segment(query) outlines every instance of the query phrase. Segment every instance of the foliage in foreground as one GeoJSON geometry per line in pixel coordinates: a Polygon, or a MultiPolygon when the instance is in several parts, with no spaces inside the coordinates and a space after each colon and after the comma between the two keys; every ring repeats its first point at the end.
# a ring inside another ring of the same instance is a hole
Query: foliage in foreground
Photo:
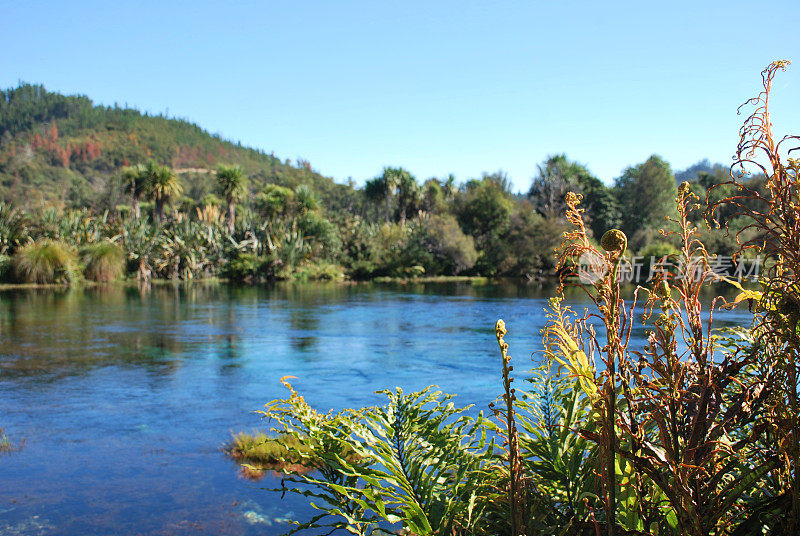
{"type": "Polygon", "coordinates": [[[795,535],[800,527],[800,424],[798,420],[798,367],[800,347],[800,201],[798,160],[782,161],[781,143],[797,143],[797,136],[774,142],[768,108],[772,78],[787,63],[776,62],[763,72],[764,92],[749,102],[757,107],[742,128],[738,154],[742,170],[754,164],[768,177],[768,197],[743,185],[739,174],[732,174],[733,194],[709,204],[705,214],[711,219],[732,205],[752,223],[739,232],[742,249],[754,248],[768,255],[769,262],[761,290],[745,290],[729,305],[719,298],[707,306],[700,293],[716,281],[701,234],[690,218],[699,200],[687,182],[678,188],[667,236],[674,232],[679,245],[675,270],[663,272],[648,288],[638,287],[632,297],[624,296],[618,270],[629,244],[625,233],[616,229],[605,232],[597,248],[586,229],[580,194],[565,195],[567,220],[572,224],[559,255],[559,266],[568,274],[580,256],[597,259],[595,275],[584,288],[592,306],[581,313],[562,305],[561,296],[551,299],[548,323],[543,332],[547,365],[533,372],[526,392],[515,390],[504,322],[498,321],[494,330],[501,350],[503,395],[491,408],[497,422],[469,415],[432,387],[413,394],[385,390],[386,405],[324,414],[317,413],[290,385],[291,397],[268,404],[263,414],[280,424],[277,432],[311,438],[315,452],[291,453],[301,457],[318,456],[327,462],[317,473],[285,475],[281,489],[307,496],[321,514],[293,529],[342,529],[361,535],[389,532],[422,535],[618,534],[743,536],[752,534],[795,535]],[[750,303],[753,325],[728,332],[711,329],[714,309],[750,303]],[[647,325],[647,343],[641,350],[630,347],[633,328],[641,320],[647,325]],[[350,448],[359,456],[348,461],[341,455],[350,448]]]}
{"type": "Polygon", "coordinates": [[[298,393],[287,384],[292,393],[289,398],[271,402],[263,413],[282,425],[280,433],[307,437],[318,446],[311,455],[303,449],[288,448],[291,457],[310,462],[312,455],[325,462],[319,471],[311,474],[288,474],[280,489],[313,498],[312,505],[322,512],[293,531],[312,528],[345,529],[355,534],[373,534],[381,524],[401,525],[415,534],[431,534],[472,533],[484,515],[477,499],[491,489],[494,473],[486,468],[494,453],[493,441],[487,439],[486,421],[479,415],[477,419],[464,415],[465,408],[457,408],[450,400],[451,396],[429,389],[407,395],[400,389],[381,392],[387,396],[387,405],[335,413],[321,414],[312,409],[298,393]],[[352,451],[356,456],[345,456],[352,451]]]}

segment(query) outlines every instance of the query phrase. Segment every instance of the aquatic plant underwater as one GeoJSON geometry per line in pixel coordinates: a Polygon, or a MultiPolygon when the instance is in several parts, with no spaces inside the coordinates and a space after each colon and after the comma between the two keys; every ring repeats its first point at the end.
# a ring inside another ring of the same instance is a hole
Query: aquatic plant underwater
{"type": "Polygon", "coordinates": [[[578,285],[588,294],[591,307],[581,312],[562,305],[561,296],[552,298],[543,338],[545,363],[532,371],[517,390],[503,320],[494,327],[502,359],[502,395],[486,415],[471,416],[432,386],[419,392],[385,391],[386,405],[318,413],[284,378],[290,396],[270,402],[261,414],[275,423],[284,448],[268,449],[271,456],[286,460],[279,491],[305,495],[320,514],[295,525],[287,534],[312,528],[326,534],[339,528],[353,534],[490,535],[742,535],[800,533],[800,424],[798,420],[798,366],[800,347],[800,197],[798,181],[799,161],[787,156],[800,147],[797,135],[774,140],[768,104],[773,78],[789,62],[775,62],[762,72],[763,91],[745,104],[756,107],[743,126],[729,185],[733,194],[702,206],[687,182],[678,187],[675,212],[663,234],[677,234],[681,246],[670,269],[627,296],[619,276],[628,238],[619,230],[607,231],[597,246],[586,231],[580,194],[566,194],[567,218],[572,227],[557,254],[563,285],[578,285]],[[711,225],[720,206],[732,206],[752,223],[738,234],[741,256],[754,248],[769,260],[757,291],[726,279],[742,291],[732,302],[714,298],[705,314],[701,293],[722,279],[710,268],[709,254],[689,214],[701,207],[711,225]],[[750,307],[753,324],[726,331],[712,329],[713,311],[720,307],[750,307]],[[748,189],[743,180],[752,170],[767,175],[768,194],[748,189]],[[647,343],[640,351],[628,347],[635,323],[647,323],[647,343]],[[580,258],[595,258],[593,277],[579,285],[575,277],[580,258]],[[296,470],[297,464],[315,471],[296,470]]]}

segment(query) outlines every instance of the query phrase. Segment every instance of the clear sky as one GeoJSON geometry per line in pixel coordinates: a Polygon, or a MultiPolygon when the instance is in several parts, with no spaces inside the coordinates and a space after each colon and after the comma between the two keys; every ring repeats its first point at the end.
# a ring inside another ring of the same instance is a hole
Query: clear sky
{"type": "Polygon", "coordinates": [[[774,121],[777,132],[800,131],[800,1],[557,1],[501,2],[389,1],[133,2],[0,1],[0,87],[14,86],[20,81],[44,84],[49,90],[85,94],[103,105],[117,103],[188,119],[211,131],[285,158],[305,158],[320,172],[341,181],[351,177],[359,184],[388,165],[405,167],[421,179],[453,173],[461,181],[486,171],[505,170],[520,190],[526,190],[538,164],[551,154],[563,152],[609,183],[625,168],[658,153],[680,170],[703,158],[729,163],[742,119],[736,107],[759,90],[760,72],[772,59],[792,59],[797,63],[778,77],[774,93],[774,121]]]}

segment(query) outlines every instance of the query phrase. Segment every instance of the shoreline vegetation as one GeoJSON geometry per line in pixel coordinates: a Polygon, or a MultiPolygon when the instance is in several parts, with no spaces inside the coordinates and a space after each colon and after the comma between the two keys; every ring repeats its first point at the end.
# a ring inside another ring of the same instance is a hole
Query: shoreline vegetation
{"type": "MultiPolygon", "coordinates": [[[[519,283],[548,283],[557,284],[558,280],[555,276],[533,282],[520,278],[490,278],[482,276],[441,276],[423,277],[378,277],[368,280],[341,279],[337,280],[289,280],[272,282],[284,284],[327,283],[346,285],[353,285],[373,283],[378,284],[397,284],[401,285],[412,284],[462,283],[476,286],[510,282],[519,283]]],[[[195,284],[197,285],[237,284],[238,282],[224,278],[212,277],[187,280],[154,279],[149,281],[147,285],[163,286],[195,284]]],[[[0,291],[10,290],[45,289],[62,290],[66,288],[71,288],[71,284],[63,283],[0,283],[0,291]]],[[[102,288],[110,286],[133,287],[141,286],[137,279],[122,279],[108,282],[100,282],[84,280],[79,283],[80,287],[91,288],[102,288]]]]}
{"type": "MultiPolygon", "coordinates": [[[[227,142],[186,121],[144,114],[129,108],[95,106],[88,98],[48,92],[41,86],[23,84],[0,92],[0,260],[0,283],[74,284],[132,279],[140,282],[217,278],[247,284],[284,280],[409,280],[440,281],[442,277],[493,278],[504,277],[537,281],[559,276],[553,253],[570,227],[566,217],[565,193],[580,193],[588,238],[595,243],[607,228],[620,228],[629,238],[629,253],[650,261],[679,253],[679,240],[658,233],[666,218],[674,218],[677,184],[687,180],[700,202],[690,215],[711,253],[729,258],[738,250],[736,235],[747,241],[753,232],[731,207],[717,202],[733,193],[728,166],[703,161],[677,173],[658,154],[624,169],[611,185],[603,184],[585,165],[560,154],[533,165],[529,189],[515,192],[510,179],[502,170],[459,181],[453,176],[418,178],[402,167],[389,165],[362,185],[337,183],[315,171],[307,160],[282,161],[273,155],[227,142]],[[703,211],[712,204],[716,209],[706,218],[703,211]],[[708,219],[727,223],[718,230],[708,219]]],[[[767,194],[766,174],[760,171],[738,179],[755,191],[767,194]]]]}
{"type": "Polygon", "coordinates": [[[673,199],[675,211],[661,233],[677,242],[677,267],[632,290],[624,284],[620,268],[631,247],[631,237],[622,229],[610,228],[595,242],[583,206],[588,199],[576,191],[565,193],[565,219],[569,225],[558,250],[556,270],[561,276],[576,275],[579,258],[597,259],[595,276],[583,287],[587,298],[586,310],[574,310],[563,303],[565,286],[561,284],[549,302],[547,322],[542,331],[545,363],[529,371],[514,370],[521,363],[510,356],[505,321],[496,320],[495,333],[499,351],[499,398],[476,417],[433,386],[408,394],[400,387],[378,392],[386,397],[384,405],[319,412],[283,377],[288,396],[267,403],[262,413],[277,434],[304,439],[300,444],[282,441],[283,459],[320,459],[315,472],[284,467],[278,490],[310,498],[317,514],[309,520],[294,522],[287,535],[306,529],[370,536],[391,525],[394,534],[473,536],[575,535],[580,536],[708,536],[795,535],[800,533],[800,230],[800,161],[790,156],[800,148],[800,136],[773,137],[768,105],[773,78],[789,64],[778,60],[762,72],[763,91],[745,104],[754,108],[741,129],[736,155],[741,174],[731,174],[728,195],[704,206],[688,180],[678,186],[673,199]],[[713,221],[723,206],[745,221],[737,252],[751,249],[768,259],[757,290],[746,289],[734,279],[724,281],[739,292],[730,302],[721,297],[704,304],[703,297],[719,279],[696,212],[713,221]],[[714,329],[710,317],[720,307],[737,307],[749,319],[735,329],[714,329]],[[766,176],[766,191],[755,190],[743,182],[751,169],[766,176]],[[646,343],[641,347],[631,333],[644,322],[646,343]]]}

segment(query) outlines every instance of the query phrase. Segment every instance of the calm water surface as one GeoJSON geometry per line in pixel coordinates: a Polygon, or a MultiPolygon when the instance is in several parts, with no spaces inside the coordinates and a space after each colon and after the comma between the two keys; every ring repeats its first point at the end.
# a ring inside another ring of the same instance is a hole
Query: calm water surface
{"type": "MultiPolygon", "coordinates": [[[[241,478],[237,467],[219,452],[232,432],[266,426],[253,411],[286,393],[278,379],[287,374],[300,378],[292,382],[318,410],[367,405],[383,401],[373,390],[399,385],[408,391],[437,383],[444,391],[458,393],[458,402],[483,408],[499,394],[499,360],[493,329],[496,318],[504,318],[510,330],[508,340],[519,371],[541,347],[539,331],[545,322],[543,308],[552,289],[512,285],[472,286],[456,284],[403,286],[331,284],[238,289],[225,286],[159,286],[146,293],[126,287],[65,291],[9,291],[0,293],[0,426],[23,450],[0,456],[0,535],[170,535],[174,534],[269,535],[286,531],[285,517],[307,519],[313,512],[304,501],[263,490],[279,483],[272,476],[256,483],[241,478]]],[[[724,313],[721,324],[746,322],[746,313],[724,313]]]]}

